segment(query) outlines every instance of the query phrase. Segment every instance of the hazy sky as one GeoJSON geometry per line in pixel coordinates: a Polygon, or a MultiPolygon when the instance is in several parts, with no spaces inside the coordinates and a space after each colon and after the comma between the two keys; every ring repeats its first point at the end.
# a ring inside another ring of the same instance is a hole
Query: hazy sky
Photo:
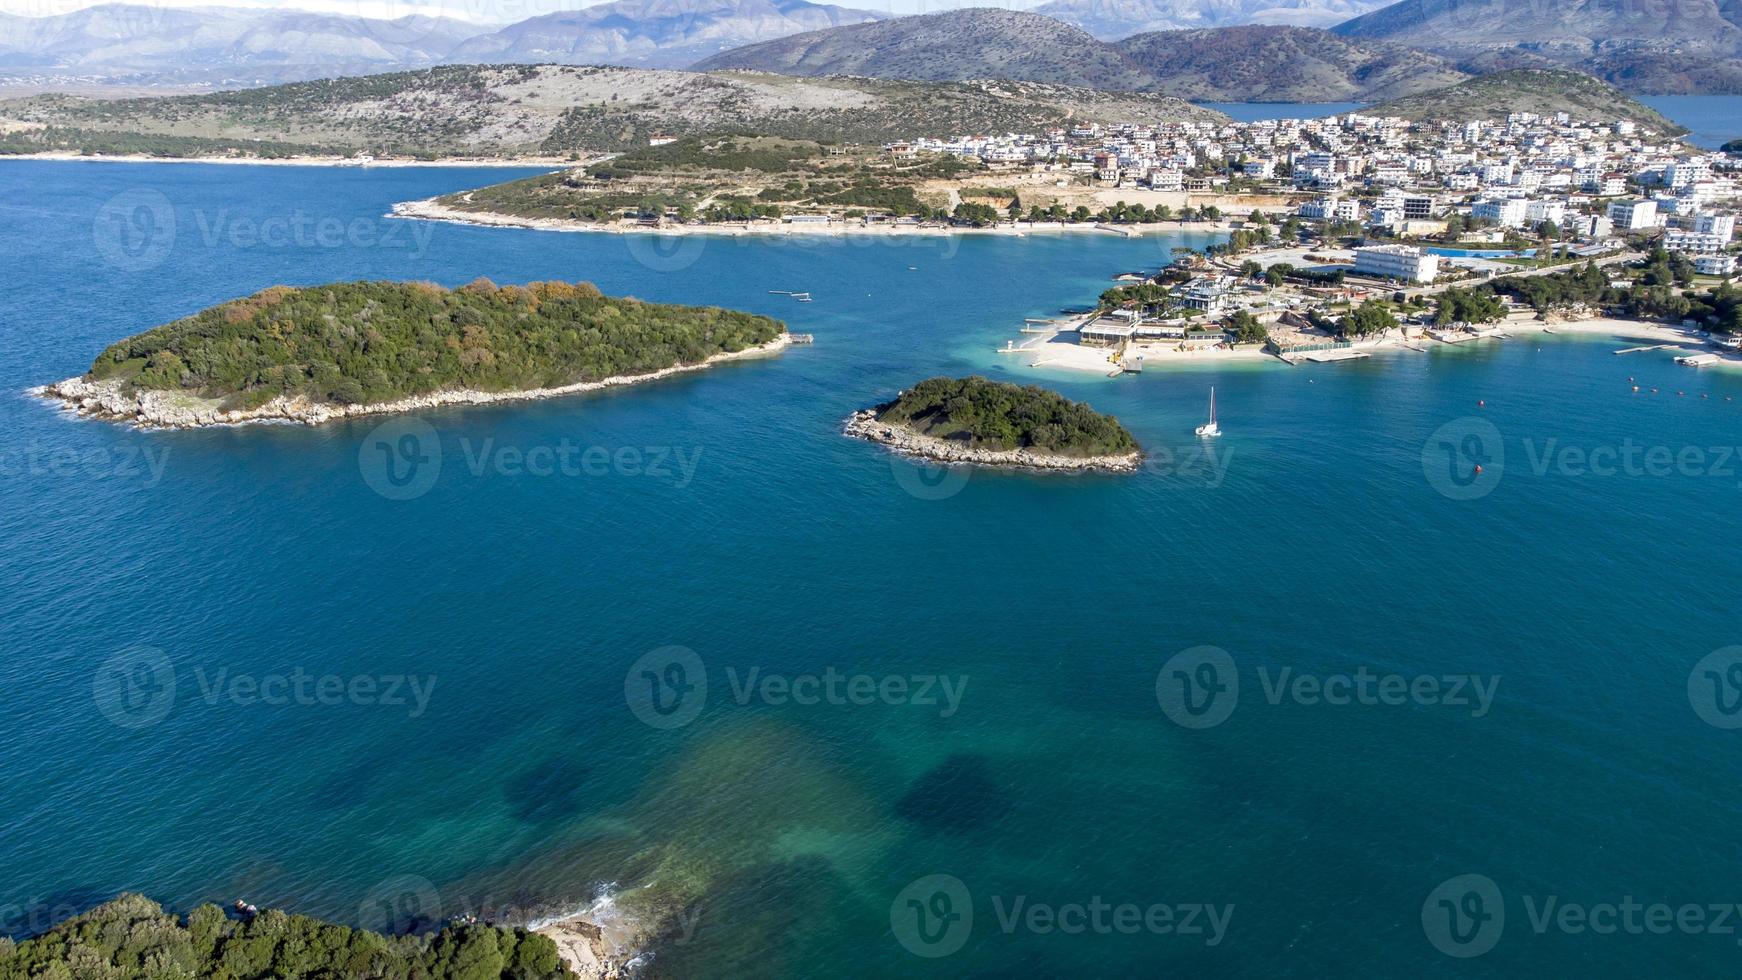
{"type": "MultiPolygon", "coordinates": [[[[200,2],[196,0],[118,0],[142,5],[186,7],[214,6],[297,9],[373,17],[396,17],[416,13],[432,14],[479,22],[509,23],[530,17],[594,5],[584,0],[282,0],[234,0],[230,2],[200,2]]],[[[903,14],[932,12],[964,6],[999,6],[1021,9],[1035,5],[1039,0],[879,0],[814,0],[846,6],[903,14]]],[[[38,17],[67,13],[113,0],[0,0],[0,12],[38,17]]]]}

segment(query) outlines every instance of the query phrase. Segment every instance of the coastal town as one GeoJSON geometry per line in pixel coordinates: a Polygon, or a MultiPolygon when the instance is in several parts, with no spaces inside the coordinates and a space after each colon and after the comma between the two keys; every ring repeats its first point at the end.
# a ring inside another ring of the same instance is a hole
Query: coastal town
{"type": "MultiPolygon", "coordinates": [[[[1128,236],[1157,221],[1215,222],[1231,239],[1200,254],[1184,254],[1153,277],[1127,273],[1096,309],[1057,321],[1031,323],[1003,352],[1034,355],[1033,365],[1138,372],[1145,361],[1180,356],[1274,356],[1290,361],[1355,359],[1373,347],[1462,342],[1502,335],[1508,325],[1588,319],[1605,312],[1599,302],[1532,304],[1500,280],[1598,266],[1616,291],[1634,286],[1721,290],[1737,274],[1736,215],[1742,159],[1696,147],[1628,121],[1602,122],[1515,112],[1503,122],[1423,122],[1350,114],[1320,119],[1075,129],[1042,135],[893,144],[891,154],[937,152],[976,159],[1018,190],[1006,210],[1008,227],[1040,229],[1059,209],[1024,211],[1025,186],[1086,184],[1111,204],[1092,214],[1095,227],[1128,236]],[[1500,298],[1472,315],[1466,303],[1448,309],[1437,297],[1481,286],[1500,298]]],[[[1696,355],[1707,364],[1736,349],[1733,304],[1704,319],[1679,319],[1667,303],[1655,319],[1716,353],[1696,355]]]]}

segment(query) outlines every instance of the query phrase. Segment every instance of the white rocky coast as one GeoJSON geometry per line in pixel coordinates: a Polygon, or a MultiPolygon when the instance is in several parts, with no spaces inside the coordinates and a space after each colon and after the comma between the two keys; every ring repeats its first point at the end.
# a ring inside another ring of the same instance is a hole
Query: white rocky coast
{"type": "Polygon", "coordinates": [[[1143,457],[1141,452],[1115,455],[1077,457],[1042,453],[1028,449],[998,450],[969,447],[882,422],[877,419],[875,409],[856,411],[845,423],[844,434],[881,444],[900,454],[944,463],[1058,471],[1130,473],[1139,470],[1143,457]]]}
{"type": "Polygon", "coordinates": [[[133,390],[117,378],[93,381],[81,376],[30,390],[32,394],[55,401],[83,416],[128,423],[145,428],[186,428],[266,422],[290,422],[314,425],[351,417],[416,411],[454,404],[480,404],[550,398],[654,380],[676,374],[699,370],[727,361],[777,354],[791,344],[791,336],[783,332],[770,342],[735,352],[717,354],[697,364],[675,366],[648,373],[616,377],[550,388],[500,392],[468,390],[442,391],[388,402],[343,405],[281,396],[249,409],[224,409],[220,400],[204,398],[177,391],[133,390]]]}

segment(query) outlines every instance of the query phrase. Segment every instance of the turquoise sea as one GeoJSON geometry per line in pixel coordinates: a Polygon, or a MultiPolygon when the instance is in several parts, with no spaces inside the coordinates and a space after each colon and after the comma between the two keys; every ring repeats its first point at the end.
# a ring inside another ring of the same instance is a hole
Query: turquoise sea
{"type": "Polygon", "coordinates": [[[686,931],[655,954],[648,977],[1732,975],[1737,957],[1738,692],[1741,499],[1742,375],[1679,368],[1665,352],[1613,355],[1631,342],[1546,336],[1322,367],[1206,366],[1118,379],[1031,371],[993,353],[1028,318],[1091,301],[1116,271],[1159,266],[1178,236],[822,242],[588,236],[384,221],[391,203],[486,183],[504,171],[8,162],[0,167],[0,252],[13,256],[0,322],[0,474],[0,916],[15,935],[125,889],[180,907],[237,898],[379,927],[414,928],[469,909],[575,907],[599,894],[684,896],[686,931]],[[414,421],[149,433],[69,418],[23,390],[80,372],[108,342],[265,285],[369,277],[463,283],[482,275],[504,283],[563,277],[654,300],[727,304],[783,317],[815,346],[602,396],[431,412],[414,421]],[[1153,454],[1146,472],[1123,478],[926,471],[837,434],[842,417],[928,375],[975,372],[1046,385],[1119,416],[1153,454]],[[1225,434],[1207,458],[1193,434],[1214,384],[1225,434]],[[768,291],[810,290],[809,305],[768,291]]]}

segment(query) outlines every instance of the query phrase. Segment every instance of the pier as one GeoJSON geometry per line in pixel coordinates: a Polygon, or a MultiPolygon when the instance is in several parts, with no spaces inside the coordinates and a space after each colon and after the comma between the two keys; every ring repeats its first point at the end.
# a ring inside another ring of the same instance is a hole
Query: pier
{"type": "Polygon", "coordinates": [[[1619,355],[1668,349],[1679,349],[1678,345],[1667,343],[1662,344],[1633,347],[1614,351],[1614,354],[1619,355]]]}
{"type": "Polygon", "coordinates": [[[1700,353],[1691,355],[1676,357],[1675,362],[1680,365],[1692,367],[1701,367],[1716,363],[1721,359],[1716,353],[1700,353]]]}

